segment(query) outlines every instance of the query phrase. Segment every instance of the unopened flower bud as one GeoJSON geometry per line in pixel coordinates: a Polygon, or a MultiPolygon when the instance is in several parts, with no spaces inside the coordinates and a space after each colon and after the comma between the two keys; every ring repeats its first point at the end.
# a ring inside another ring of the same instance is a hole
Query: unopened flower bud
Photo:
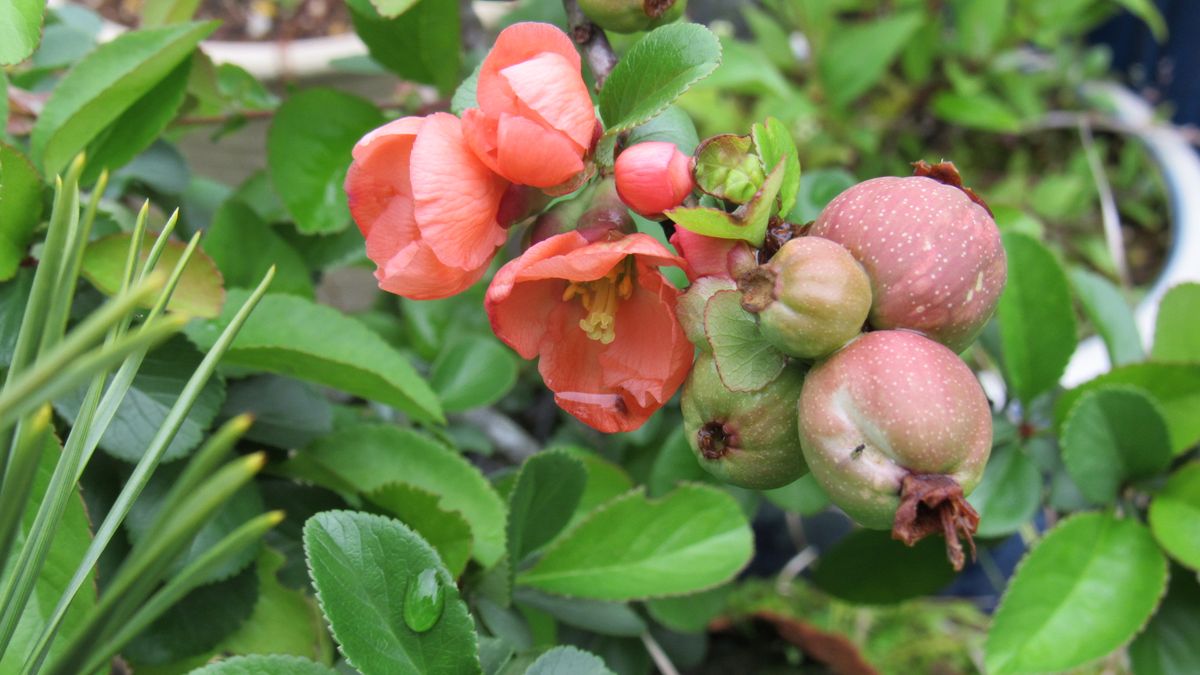
{"type": "Polygon", "coordinates": [[[693,189],[694,185],[691,169],[691,159],[678,150],[674,144],[662,141],[653,141],[634,145],[624,150],[617,158],[615,164],[616,187],[621,199],[634,211],[647,218],[659,219],[664,211],[680,206],[693,189]]]}

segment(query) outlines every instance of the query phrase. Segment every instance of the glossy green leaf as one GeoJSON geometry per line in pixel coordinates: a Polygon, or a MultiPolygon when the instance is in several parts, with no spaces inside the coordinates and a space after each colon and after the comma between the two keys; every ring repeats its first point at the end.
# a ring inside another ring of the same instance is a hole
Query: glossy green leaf
{"type": "Polygon", "coordinates": [[[434,85],[446,95],[453,91],[460,75],[461,58],[460,23],[457,4],[440,0],[421,0],[402,14],[390,19],[382,16],[368,0],[348,0],[347,4],[357,34],[367,46],[372,58],[404,79],[434,85]]]}
{"type": "Polygon", "coordinates": [[[658,115],[677,98],[697,82],[712,73],[721,62],[721,46],[715,35],[705,27],[695,23],[675,23],[652,30],[627,51],[609,75],[601,92],[599,106],[607,135],[611,136],[647,122],[658,115]]]}
{"type": "MultiPolygon", "coordinates": [[[[267,294],[247,321],[221,362],[289,376],[342,390],[364,398],[394,406],[421,421],[440,423],[443,419],[441,408],[433,391],[403,356],[364,325],[332,308],[293,295],[267,294]]],[[[247,290],[229,290],[225,310],[218,319],[206,322],[193,322],[186,330],[188,337],[202,349],[209,349],[248,294],[247,290]]]]}
{"type": "Polygon", "coordinates": [[[238,656],[222,660],[192,671],[189,675],[337,675],[339,671],[319,663],[300,657],[275,654],[266,655],[257,654],[248,656],[238,656]]]}
{"type": "Polygon", "coordinates": [[[460,512],[471,527],[474,544],[473,556],[487,567],[493,564],[505,554],[505,505],[478,469],[457,453],[412,430],[386,425],[363,425],[336,432],[321,439],[302,453],[303,457],[321,467],[363,493],[370,493],[390,483],[403,482],[440,496],[439,509],[460,512]]]}
{"type": "Polygon", "coordinates": [[[373,5],[380,15],[389,18],[393,18],[409,10],[419,0],[371,0],[371,4],[373,5]]]}
{"type": "Polygon", "coordinates": [[[236,654],[277,654],[308,658],[327,662],[331,659],[333,648],[325,629],[324,618],[312,597],[302,590],[289,588],[280,583],[277,575],[285,561],[284,555],[265,547],[258,556],[255,567],[258,578],[258,599],[248,620],[234,633],[221,643],[218,651],[236,654]]]}
{"type": "Polygon", "coordinates": [[[787,215],[786,221],[801,224],[810,222],[816,219],[827,204],[843,191],[854,185],[857,181],[853,175],[843,169],[827,169],[823,168],[803,172],[795,206],[787,215]]]}
{"type": "Polygon", "coordinates": [[[149,28],[167,25],[191,20],[200,5],[200,0],[146,0],[141,10],[141,27],[149,28]]]}
{"type": "Polygon", "coordinates": [[[606,460],[596,453],[577,447],[558,447],[553,450],[565,453],[581,462],[587,471],[587,480],[571,522],[575,523],[586,514],[602,504],[628,491],[633,488],[633,481],[622,467],[606,460]]]}
{"type": "Polygon", "coordinates": [[[933,96],[930,106],[934,114],[945,122],[959,126],[993,132],[1008,133],[1019,131],[1022,123],[1021,117],[1003,100],[987,92],[980,92],[969,95],[951,91],[942,91],[933,96]]]}
{"type": "Polygon", "coordinates": [[[267,160],[271,181],[300,232],[306,234],[321,234],[342,231],[351,221],[343,185],[354,145],[362,136],[385,121],[377,107],[366,99],[330,89],[313,88],[304,90],[286,100],[277,111],[270,129],[267,142],[267,160]]]}
{"type": "Polygon", "coordinates": [[[258,577],[253,567],[226,580],[199,587],[190,592],[124,648],[121,653],[141,672],[141,666],[163,665],[208,653],[245,623],[252,614],[258,596],[258,577]],[[205,617],[203,621],[196,620],[200,616],[205,617]]]}
{"type": "Polygon", "coordinates": [[[240,200],[230,199],[222,204],[215,213],[202,241],[204,251],[212,258],[229,288],[253,288],[272,265],[276,266],[276,275],[272,285],[273,292],[294,294],[309,298],[315,296],[310,271],[300,254],[252,209],[240,200]]]}
{"type": "Polygon", "coordinates": [[[518,363],[513,353],[492,337],[468,336],[453,342],[440,352],[432,367],[430,384],[441,399],[443,408],[450,413],[493,404],[505,396],[517,381],[518,363]]]}
{"type": "MultiPolygon", "coordinates": [[[[195,249],[168,304],[168,309],[203,318],[214,318],[220,315],[225,300],[224,281],[216,265],[201,249],[195,249]]],[[[126,257],[131,243],[131,234],[119,233],[90,242],[84,252],[82,275],[99,290],[112,297],[120,289],[126,257]]],[[[162,251],[157,268],[169,271],[175,267],[187,247],[184,242],[169,239],[162,251]]],[[[140,259],[144,264],[158,236],[147,232],[142,244],[140,259]]]]}
{"type": "Polygon", "coordinates": [[[1011,275],[1000,298],[998,308],[1004,367],[1014,394],[1026,404],[1055,386],[1076,347],[1075,323],[1067,279],[1054,254],[1040,242],[1026,235],[1010,232],[1002,235],[1010,269],[1021,271],[1011,275]]]}
{"type": "Polygon", "coordinates": [[[779,213],[786,214],[790,212],[795,204],[801,178],[801,168],[794,140],[788,128],[776,118],[770,116],[765,123],[755,124],[751,130],[757,152],[763,167],[776,167],[782,162],[784,167],[782,181],[779,193],[779,213]]]}
{"type": "MultiPolygon", "coordinates": [[[[151,444],[169,410],[174,405],[203,358],[190,343],[178,336],[146,355],[112,422],[100,440],[100,448],[109,454],[127,462],[138,462],[151,444]]],[[[225,385],[219,377],[213,377],[206,383],[163,456],[163,461],[175,460],[185,456],[200,444],[221,407],[225,397],[225,385]]],[[[69,421],[74,421],[85,396],[85,388],[80,388],[55,401],[55,410],[69,421]]]]}
{"type": "Polygon", "coordinates": [[[726,290],[715,293],[708,301],[705,311],[705,331],[716,362],[718,373],[724,385],[732,391],[750,392],[760,390],[774,380],[782,371],[786,363],[786,357],[763,338],[754,317],[743,309],[739,292],[726,290]]]}
{"type": "Polygon", "coordinates": [[[334,510],[313,516],[305,526],[304,538],[313,584],[332,631],[350,665],[367,675],[393,673],[465,674],[480,673],[474,625],[450,575],[442,566],[435,551],[413,531],[397,521],[380,516],[334,510]],[[412,588],[429,571],[442,596],[440,614],[430,628],[420,632],[413,630],[405,616],[406,605],[413,600],[412,588]]]}
{"type": "Polygon", "coordinates": [[[253,415],[253,424],[243,437],[248,440],[284,449],[299,449],[333,429],[333,412],[332,404],[319,389],[311,384],[290,378],[271,375],[259,375],[228,383],[225,403],[220,414],[221,419],[244,413],[253,415]]]}
{"type": "Polygon", "coordinates": [[[565,624],[600,634],[630,637],[637,637],[647,630],[646,622],[627,604],[586,599],[564,597],[551,595],[527,588],[516,590],[515,599],[519,604],[545,612],[565,624]]]}
{"type": "Polygon", "coordinates": [[[92,51],[58,83],[33,129],[31,140],[31,155],[48,175],[62,170],[74,155],[87,146],[107,127],[114,122],[188,58],[195,46],[218,26],[217,22],[181,24],[163,28],[127,32],[92,51]]]}
{"type": "Polygon", "coordinates": [[[748,562],[753,552],[752,533],[736,501],[720,490],[702,485],[685,485],[658,500],[648,500],[641,491],[633,491],[598,508],[550,547],[532,568],[518,574],[517,583],[556,594],[605,600],[627,600],[685,594],[718,585],[734,577],[748,562]]]}
{"type": "Polygon", "coordinates": [[[1184,362],[1200,362],[1200,283],[1184,283],[1171,288],[1162,299],[1158,309],[1152,357],[1157,361],[1184,362]]]}
{"type": "Polygon", "coordinates": [[[1110,515],[1095,512],[1076,515],[1061,522],[1036,545],[1018,568],[995,614],[986,645],[987,671],[994,674],[1054,671],[1065,670],[1103,656],[1130,640],[1147,622],[1164,593],[1167,577],[1167,562],[1147,528],[1132,519],[1119,520],[1110,515]]]}
{"type": "Polygon", "coordinates": [[[695,125],[688,114],[682,108],[672,105],[650,120],[630,130],[625,140],[626,148],[638,143],[658,141],[674,143],[684,155],[691,155],[700,143],[695,125]]]}
{"type": "Polygon", "coordinates": [[[1191,675],[1200,671],[1200,583],[1195,576],[1175,567],[1172,572],[1167,594],[1160,607],[1144,630],[1127,649],[1134,675],[1191,675]]]}
{"type": "Polygon", "coordinates": [[[835,106],[845,106],[866,92],[878,83],[914,32],[920,27],[924,19],[920,12],[908,12],[885,18],[875,19],[860,24],[843,27],[829,35],[823,50],[816,55],[816,62],[825,94],[835,106]]]}
{"type": "Polygon", "coordinates": [[[1082,304],[1085,314],[1105,343],[1111,362],[1115,365],[1122,365],[1143,360],[1145,354],[1134,316],[1129,304],[1116,286],[1102,276],[1083,268],[1074,268],[1069,275],[1076,295],[1082,304]]]}
{"type": "Polygon", "coordinates": [[[688,633],[702,632],[706,629],[710,621],[715,618],[725,609],[726,599],[734,587],[731,584],[710,589],[694,594],[679,597],[652,599],[646,602],[646,609],[655,620],[672,630],[688,633]]]}
{"type": "Polygon", "coordinates": [[[457,86],[452,96],[450,108],[452,113],[460,116],[465,110],[478,107],[477,91],[478,79],[482,63],[480,63],[470,75],[457,86]]]}
{"type": "Polygon", "coordinates": [[[1179,468],[1171,475],[1166,484],[1155,496],[1150,506],[1148,520],[1154,536],[1166,551],[1175,559],[1195,571],[1200,570],[1200,539],[1197,535],[1200,530],[1200,462],[1193,462],[1179,468]]]}
{"type": "Polygon", "coordinates": [[[0,5],[0,65],[14,65],[24,60],[32,54],[40,41],[45,4],[42,0],[8,0],[0,5]]]}
{"type": "Polygon", "coordinates": [[[946,557],[945,542],[939,537],[927,537],[911,548],[892,538],[889,532],[861,529],[853,532],[820,557],[812,578],[818,588],[849,602],[865,604],[889,604],[937,592],[953,579],[954,571],[946,557]]]}
{"type": "Polygon", "coordinates": [[[806,516],[812,516],[824,510],[830,503],[830,499],[815,478],[814,474],[809,473],[783,487],[762,491],[763,496],[780,508],[793,513],[806,516]]]}
{"type": "Polygon", "coordinates": [[[1119,367],[1069,391],[1064,392],[1055,405],[1055,421],[1060,429],[1079,398],[1088,392],[1098,388],[1113,385],[1128,385],[1139,389],[1150,395],[1157,404],[1168,424],[1173,452],[1177,455],[1183,452],[1200,440],[1200,416],[1195,413],[1200,407],[1200,364],[1177,364],[1141,363],[1119,367]]]}
{"type": "Polygon", "coordinates": [[[513,566],[519,565],[527,556],[553,539],[568,523],[578,504],[588,477],[582,462],[562,452],[548,451],[532,456],[522,465],[512,491],[509,496],[507,535],[509,559],[513,566]]]}
{"type": "MultiPolygon", "coordinates": [[[[89,520],[82,497],[77,491],[68,501],[64,514],[58,525],[53,544],[35,585],[33,593],[20,618],[8,650],[0,658],[0,672],[6,675],[18,673],[45,626],[48,615],[67,586],[78,560],[82,558],[92,539],[89,520]]],[[[37,510],[36,506],[44,497],[61,452],[57,441],[49,437],[43,450],[31,489],[29,501],[31,506],[25,510],[21,529],[17,530],[13,550],[18,550],[27,538],[35,520],[37,510]]],[[[68,633],[79,629],[97,602],[93,575],[87,591],[79,594],[64,618],[62,630],[68,633]]],[[[51,658],[60,654],[66,646],[63,640],[52,644],[50,651],[51,658]]]]}
{"type": "Polygon", "coordinates": [[[1066,468],[1083,495],[1095,504],[1108,504],[1116,498],[1122,485],[1129,481],[1150,477],[1166,468],[1170,463],[1172,455],[1167,427],[1155,403],[1145,394],[1134,388],[1105,387],[1088,392],[1074,405],[1063,427],[1061,439],[1062,455],[1066,468]]]}
{"type": "Polygon", "coordinates": [[[976,534],[978,538],[1001,537],[1014,533],[1024,524],[1031,521],[1036,514],[1041,501],[1042,491],[1042,476],[1037,466],[1017,443],[1010,443],[993,449],[981,482],[969,496],[968,501],[981,516],[976,534]]]}
{"type": "MultiPolygon", "coordinates": [[[[6,281],[13,278],[20,264],[25,258],[35,230],[41,220],[42,206],[42,181],[36,170],[26,157],[16,148],[0,142],[0,281],[6,281]]],[[[0,96],[6,96],[5,92],[0,87],[0,96]]]]}
{"type": "Polygon", "coordinates": [[[525,675],[615,675],[598,656],[570,646],[560,646],[549,650],[537,658],[525,671],[525,675]]]}
{"type": "Polygon", "coordinates": [[[471,555],[472,533],[470,526],[461,513],[440,507],[441,497],[433,492],[407,483],[393,482],[381,486],[366,493],[367,499],[411,528],[435,549],[449,572],[456,578],[462,574],[471,555]]]}

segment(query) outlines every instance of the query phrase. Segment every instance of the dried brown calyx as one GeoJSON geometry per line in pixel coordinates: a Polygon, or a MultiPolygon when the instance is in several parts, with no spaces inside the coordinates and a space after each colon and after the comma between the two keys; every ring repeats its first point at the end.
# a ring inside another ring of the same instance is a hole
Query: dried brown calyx
{"type": "Polygon", "coordinates": [[[706,459],[713,460],[719,459],[727,454],[737,445],[738,440],[737,433],[728,424],[718,421],[711,421],[701,426],[697,433],[697,441],[701,453],[706,459]]]}
{"type": "Polygon", "coordinates": [[[947,555],[955,570],[962,570],[965,558],[960,536],[965,538],[970,548],[972,560],[977,556],[973,536],[979,523],[979,515],[965,499],[961,486],[950,476],[931,474],[909,474],[903,478],[901,485],[901,502],[894,519],[892,537],[911,547],[927,536],[941,532],[945,536],[947,555]]]}
{"type": "Polygon", "coordinates": [[[991,217],[995,216],[983,198],[970,188],[964,186],[961,175],[953,162],[941,162],[932,165],[923,160],[912,163],[914,170],[914,176],[927,177],[947,185],[960,189],[974,202],[984,208],[991,217]]]}
{"type": "Polygon", "coordinates": [[[644,13],[649,17],[656,19],[660,17],[674,6],[676,0],[643,0],[643,7],[644,13]]]}
{"type": "Polygon", "coordinates": [[[757,266],[747,271],[738,278],[737,283],[738,290],[742,293],[741,307],[751,313],[760,313],[776,300],[775,293],[775,287],[777,276],[774,271],[764,266],[757,266]]]}
{"type": "Polygon", "coordinates": [[[772,216],[769,221],[764,241],[758,252],[758,262],[762,264],[767,262],[789,241],[803,235],[812,223],[800,225],[787,222],[778,216],[772,216]]]}

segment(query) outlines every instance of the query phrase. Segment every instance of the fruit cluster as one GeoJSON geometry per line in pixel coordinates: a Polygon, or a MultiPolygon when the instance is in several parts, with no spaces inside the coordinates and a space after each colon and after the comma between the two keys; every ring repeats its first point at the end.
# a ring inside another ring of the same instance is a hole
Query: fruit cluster
{"type": "Polygon", "coordinates": [[[993,313],[1006,278],[1005,257],[996,225],[986,205],[963,184],[952,164],[916,164],[916,176],[878,178],[855,185],[836,197],[807,228],[777,227],[785,240],[775,253],[761,247],[762,263],[696,280],[682,300],[680,314],[703,352],[684,387],[682,406],[689,440],[700,464],[724,481],[754,489],[778,488],[811,471],[835,504],[863,526],[887,529],[910,545],[930,533],[944,532],[951,561],[960,568],[964,559],[959,534],[970,541],[979,517],[965,499],[980,480],[991,448],[991,412],[978,380],[956,354],[970,345],[993,313]],[[744,361],[720,356],[725,337],[712,320],[724,294],[739,297],[741,308],[753,315],[761,341],[786,357],[778,376],[751,392],[738,375],[723,376],[722,367],[737,368],[744,361]]]}

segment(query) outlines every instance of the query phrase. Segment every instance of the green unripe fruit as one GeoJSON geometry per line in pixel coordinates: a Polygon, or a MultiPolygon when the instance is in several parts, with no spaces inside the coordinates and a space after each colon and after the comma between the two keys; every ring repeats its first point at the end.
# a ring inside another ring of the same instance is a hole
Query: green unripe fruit
{"type": "Polygon", "coordinates": [[[790,240],[765,264],[744,275],[738,282],[744,296],[743,308],[758,315],[759,327],[764,338],[785,354],[804,359],[821,359],[834,352],[859,334],[870,311],[872,297],[869,278],[863,268],[845,248],[829,240],[810,236],[790,240]]]}
{"type": "Polygon", "coordinates": [[[702,352],[684,386],[681,404],[686,435],[699,463],[704,469],[724,482],[749,489],[770,489],[785,486],[808,472],[800,446],[795,412],[804,379],[803,371],[793,366],[786,368],[775,380],[759,391],[749,393],[733,392],[727,389],[720,379],[714,358],[702,352]]]}
{"type": "Polygon", "coordinates": [[[588,17],[604,30],[622,33],[630,33],[649,30],[677,20],[682,16],[687,4],[687,0],[580,0],[579,6],[588,17]]]}

